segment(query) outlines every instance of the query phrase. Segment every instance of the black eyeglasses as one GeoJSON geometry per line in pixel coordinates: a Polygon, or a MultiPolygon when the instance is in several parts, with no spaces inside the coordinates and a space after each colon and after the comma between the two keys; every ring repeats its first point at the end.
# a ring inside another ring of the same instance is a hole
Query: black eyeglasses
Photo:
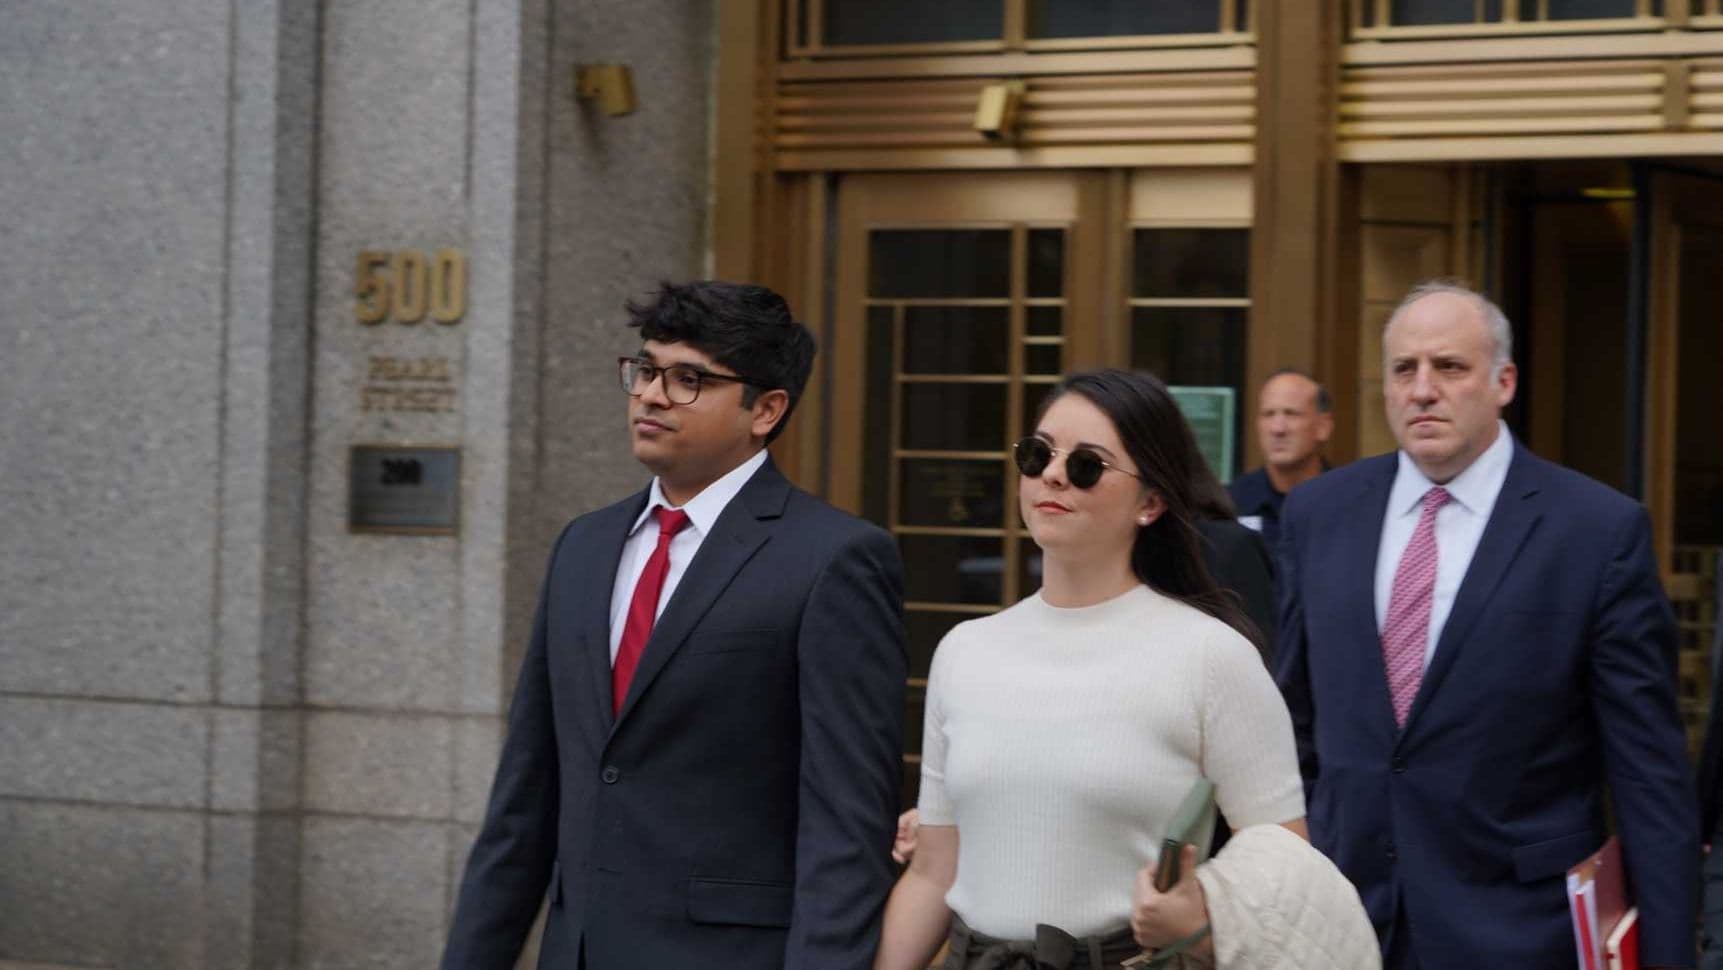
{"type": "Polygon", "coordinates": [[[1066,477],[1072,486],[1086,490],[1096,485],[1104,471],[1111,470],[1142,480],[1140,475],[1111,463],[1092,450],[1080,446],[1067,452],[1052,447],[1045,439],[1030,435],[1016,442],[1013,448],[1015,462],[1023,475],[1030,478],[1039,478],[1056,455],[1065,454],[1066,477]]]}
{"type": "Polygon", "coordinates": [[[631,396],[638,397],[662,374],[664,378],[664,392],[671,404],[684,405],[693,403],[698,397],[703,385],[710,382],[735,383],[766,389],[765,385],[742,377],[717,374],[689,364],[675,364],[661,367],[643,358],[621,356],[618,360],[620,381],[623,390],[631,396]]]}

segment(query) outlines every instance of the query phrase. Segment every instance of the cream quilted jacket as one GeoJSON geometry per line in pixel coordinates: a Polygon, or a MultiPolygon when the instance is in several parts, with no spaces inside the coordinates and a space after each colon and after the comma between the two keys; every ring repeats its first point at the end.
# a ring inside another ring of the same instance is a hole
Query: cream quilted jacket
{"type": "Polygon", "coordinates": [[[1238,831],[1216,857],[1196,869],[1210,915],[1217,970],[1380,970],[1382,965],[1376,936],[1355,889],[1330,861],[1301,838],[1278,825],[1256,825],[1238,831]]]}

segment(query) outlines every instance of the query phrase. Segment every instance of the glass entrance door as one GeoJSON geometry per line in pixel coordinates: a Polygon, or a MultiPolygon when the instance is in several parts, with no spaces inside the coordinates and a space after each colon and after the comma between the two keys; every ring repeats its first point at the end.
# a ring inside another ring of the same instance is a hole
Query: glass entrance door
{"type": "Polygon", "coordinates": [[[1716,281],[1723,277],[1723,176],[1673,165],[1650,168],[1651,240],[1646,374],[1645,495],[1670,597],[1680,622],[1680,686],[1691,751],[1697,756],[1710,705],[1711,651],[1719,619],[1719,557],[1723,550],[1723,429],[1716,417],[1723,412],[1723,305],[1716,281]]]}
{"type": "Polygon", "coordinates": [[[911,676],[906,724],[906,800],[912,805],[918,783],[922,701],[933,649],[953,624],[998,610],[1038,586],[1038,562],[1016,511],[1016,476],[1010,474],[1009,445],[1029,429],[1040,400],[1058,379],[1084,329],[1093,330],[1103,286],[1102,175],[985,175],[958,177],[854,177],[840,187],[831,499],[890,529],[906,564],[905,608],[911,648],[911,676]]]}
{"type": "Polygon", "coordinates": [[[1691,751],[1697,757],[1710,702],[1712,644],[1716,629],[1718,556],[1723,544],[1723,435],[1716,418],[1723,410],[1723,305],[1715,282],[1723,272],[1723,170],[1709,171],[1690,161],[1546,162],[1504,167],[1495,180],[1506,188],[1485,249],[1499,253],[1508,313],[1525,327],[1516,340],[1524,440],[1535,454],[1567,466],[1645,503],[1666,590],[1679,619],[1678,683],[1691,751]]]}
{"type": "Polygon", "coordinates": [[[1039,552],[1021,525],[1010,443],[1031,431],[1043,398],[1067,370],[1106,365],[1146,367],[1169,381],[1242,390],[1249,181],[1248,172],[1095,172],[847,176],[837,190],[828,499],[891,530],[904,557],[911,674],[906,756],[906,800],[916,797],[925,681],[934,649],[952,625],[1012,604],[1040,586],[1039,552]]]}
{"type": "Polygon", "coordinates": [[[1723,175],[1687,174],[1672,167],[1654,169],[1651,296],[1648,373],[1647,501],[1659,526],[1659,537],[1683,561],[1672,564],[1678,573],[1703,565],[1709,575],[1716,567],[1700,560],[1714,559],[1723,542],[1723,427],[1716,418],[1723,410],[1723,300],[1716,283],[1723,275],[1723,175]]]}

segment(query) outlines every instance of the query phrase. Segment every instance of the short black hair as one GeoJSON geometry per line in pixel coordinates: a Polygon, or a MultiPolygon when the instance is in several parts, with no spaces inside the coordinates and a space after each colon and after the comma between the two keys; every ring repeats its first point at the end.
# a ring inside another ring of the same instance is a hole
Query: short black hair
{"type": "Polygon", "coordinates": [[[1320,413],[1332,413],[1332,399],[1330,393],[1324,384],[1307,371],[1296,367],[1281,367],[1272,372],[1263,381],[1264,386],[1276,377],[1289,375],[1301,377],[1312,382],[1317,387],[1316,400],[1316,410],[1320,413]]]}
{"type": "Polygon", "coordinates": [[[628,302],[629,325],[639,330],[641,339],[690,345],[754,384],[744,386],[742,407],[751,407],[763,389],[783,389],[789,396],[785,414],[767,435],[768,444],[781,433],[808,383],[816,350],[815,336],[793,317],[785,298],[768,288],[756,285],[706,280],[678,284],[663,282],[650,300],[628,302]]]}

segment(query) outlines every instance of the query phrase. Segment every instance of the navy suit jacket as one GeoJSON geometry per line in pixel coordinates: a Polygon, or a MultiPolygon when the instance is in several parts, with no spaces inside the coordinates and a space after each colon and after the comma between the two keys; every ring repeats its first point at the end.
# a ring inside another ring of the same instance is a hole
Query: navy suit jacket
{"type": "Polygon", "coordinates": [[[1565,871],[1606,840],[1605,787],[1610,791],[1631,885],[1641,908],[1641,965],[1693,965],[1697,844],[1693,791],[1675,699],[1675,622],[1656,573],[1647,517],[1638,504],[1583,476],[1535,457],[1517,443],[1505,483],[1456,598],[1403,730],[1393,720],[1374,608],[1374,579],[1382,523],[1398,460],[1390,453],[1327,473],[1290,493],[1281,521],[1281,615],[1276,674],[1291,710],[1306,787],[1312,839],[1356,885],[1386,949],[1402,909],[1422,967],[1574,968],[1575,948],[1565,897],[1565,871]]]}
{"type": "Polygon", "coordinates": [[[1279,523],[1286,495],[1275,490],[1265,468],[1260,468],[1236,477],[1228,486],[1228,490],[1239,516],[1257,516],[1260,520],[1260,533],[1270,552],[1274,553],[1279,541],[1279,523]]]}
{"type": "Polygon", "coordinates": [[[510,970],[548,890],[549,907],[539,967],[578,967],[582,948],[590,970],[653,967],[831,970],[870,967],[895,868],[889,857],[899,797],[907,657],[901,616],[902,566],[890,535],[794,489],[768,461],[723,511],[659,616],[618,718],[612,716],[609,616],[615,573],[628,529],[643,509],[647,492],[572,521],[555,545],[520,677],[487,816],[470,857],[443,961],[444,970],[510,970]]]}
{"type": "Polygon", "coordinates": [[[1237,595],[1240,608],[1257,627],[1261,637],[1261,649],[1266,663],[1271,661],[1276,625],[1273,561],[1262,535],[1231,519],[1204,519],[1197,522],[1204,541],[1205,562],[1218,586],[1237,595]]]}

